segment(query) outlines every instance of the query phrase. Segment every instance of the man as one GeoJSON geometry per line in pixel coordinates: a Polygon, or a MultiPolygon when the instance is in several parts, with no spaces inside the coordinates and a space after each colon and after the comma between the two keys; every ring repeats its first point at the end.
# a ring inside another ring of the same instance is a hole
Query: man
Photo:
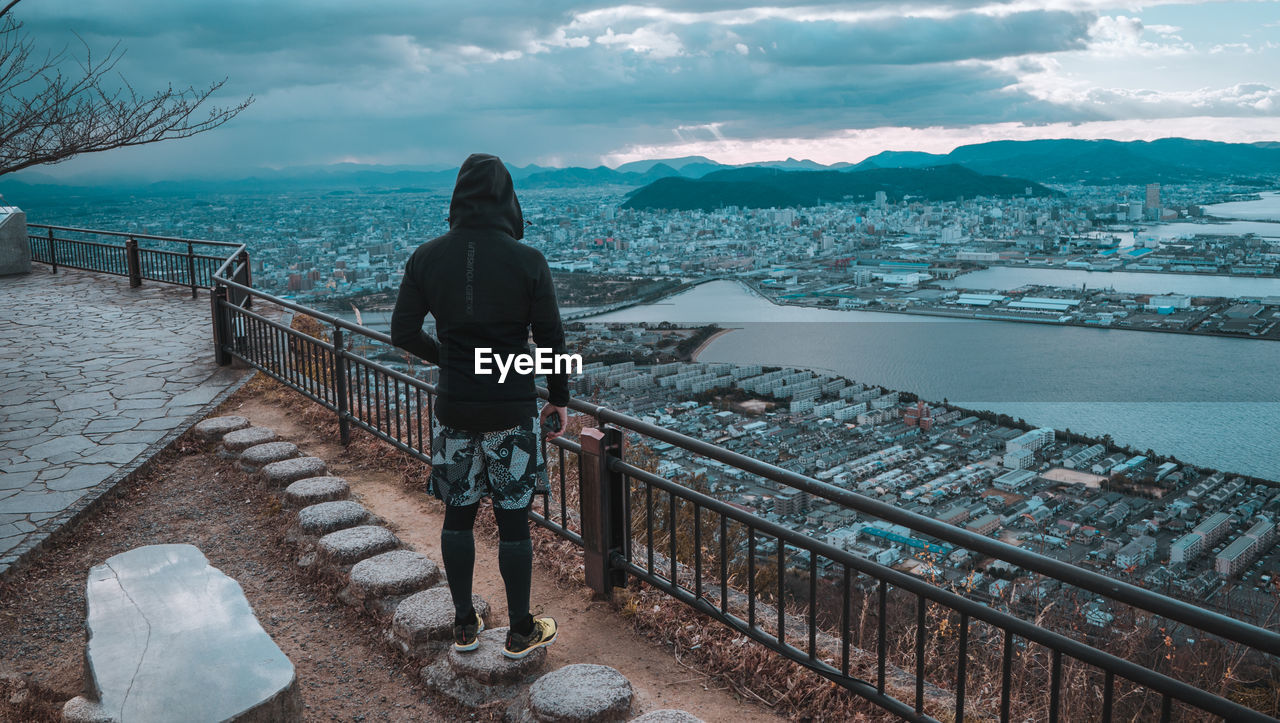
{"type": "MultiPolygon", "coordinates": [[[[549,268],[541,252],[520,242],[525,225],[509,172],[495,155],[473,154],[461,165],[451,201],[448,232],[418,247],[408,260],[392,318],[392,343],[441,368],[432,424],[430,491],[447,504],[441,539],[443,563],[455,610],[454,645],[457,650],[476,650],[483,622],[472,607],[472,583],[475,549],[472,529],[479,499],[490,495],[500,538],[498,562],[506,593],[510,627],[503,654],[516,660],[554,641],[558,630],[554,618],[533,618],[529,609],[532,557],[528,513],[534,492],[550,490],[538,435],[540,425],[534,376],[512,367],[504,377],[477,372],[477,349],[489,349],[492,355],[527,354],[530,329],[536,346],[564,353],[564,336],[549,268]],[[435,316],[438,341],[421,330],[427,312],[435,316]]],[[[550,440],[564,432],[569,394],[567,374],[548,374],[550,399],[539,415],[550,440]]]]}

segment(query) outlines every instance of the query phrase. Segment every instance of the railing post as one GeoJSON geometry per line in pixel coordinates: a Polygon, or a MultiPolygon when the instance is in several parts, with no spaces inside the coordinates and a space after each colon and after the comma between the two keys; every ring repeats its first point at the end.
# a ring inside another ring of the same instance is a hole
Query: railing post
{"type": "MultiPolygon", "coordinates": [[[[238,282],[247,287],[252,287],[252,282],[250,264],[250,256],[247,249],[242,249],[238,256],[238,260],[242,268],[242,278],[237,279],[238,282]]],[[[249,310],[252,306],[252,296],[246,293],[244,299],[243,307],[249,310]]]]}
{"type": "Polygon", "coordinates": [[[131,237],[126,240],[125,246],[126,252],[126,260],[130,286],[134,288],[140,287],[142,283],[140,256],[137,240],[131,237]]]}
{"type": "Polygon", "coordinates": [[[351,433],[350,429],[347,368],[345,353],[343,346],[343,332],[341,327],[335,326],[332,338],[334,349],[334,384],[335,388],[337,412],[341,443],[345,446],[350,443],[351,433]]]}
{"type": "Polygon", "coordinates": [[[197,298],[197,280],[195,274],[195,268],[193,244],[189,241],[187,244],[187,261],[188,277],[190,285],[192,299],[197,298]]]}
{"type": "Polygon", "coordinates": [[[215,283],[210,295],[212,311],[212,327],[215,350],[215,361],[220,366],[228,366],[231,362],[231,356],[226,347],[230,340],[230,321],[227,306],[228,302],[227,287],[215,283]]]}
{"type": "Polygon", "coordinates": [[[612,425],[605,425],[603,430],[594,427],[583,429],[579,437],[582,451],[579,458],[581,532],[583,541],[586,584],[596,596],[611,598],[613,588],[626,586],[625,570],[613,568],[612,554],[623,552],[626,539],[624,512],[625,490],[622,475],[609,468],[609,457],[621,458],[624,443],[622,430],[612,425]]]}
{"type": "Polygon", "coordinates": [[[56,274],[58,269],[56,248],[53,228],[48,228],[47,240],[49,247],[49,258],[52,269],[52,273],[56,274]]]}

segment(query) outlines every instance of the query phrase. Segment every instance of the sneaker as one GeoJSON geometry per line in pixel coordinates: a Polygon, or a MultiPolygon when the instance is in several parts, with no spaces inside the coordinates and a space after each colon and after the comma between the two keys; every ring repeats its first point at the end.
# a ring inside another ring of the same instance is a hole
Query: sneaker
{"type": "Polygon", "coordinates": [[[454,624],[453,628],[454,642],[454,649],[460,651],[472,651],[477,649],[479,645],[478,633],[485,629],[483,619],[476,613],[474,623],[463,625],[454,624]]]}
{"type": "Polygon", "coordinates": [[[521,635],[513,630],[509,630],[503,652],[504,656],[510,659],[522,659],[538,648],[551,644],[556,638],[558,630],[556,621],[551,617],[534,618],[532,631],[527,635],[521,635]]]}

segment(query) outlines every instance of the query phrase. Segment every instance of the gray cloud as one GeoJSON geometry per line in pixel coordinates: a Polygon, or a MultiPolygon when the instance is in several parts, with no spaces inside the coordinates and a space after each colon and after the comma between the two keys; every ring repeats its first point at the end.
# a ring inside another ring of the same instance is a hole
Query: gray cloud
{"type": "Polygon", "coordinates": [[[1084,48],[1092,18],[1082,13],[1032,11],[1000,16],[965,12],[949,18],[900,17],[868,20],[855,23],[826,22],[762,21],[735,31],[753,51],[758,48],[765,58],[781,64],[828,66],[930,63],[977,59],[993,59],[1084,48]]]}
{"type": "Polygon", "coordinates": [[[206,83],[229,75],[222,97],[229,102],[252,92],[259,101],[234,122],[212,134],[127,155],[186,167],[203,152],[212,162],[244,166],[319,162],[347,157],[409,162],[454,161],[468,149],[521,142],[504,155],[520,163],[550,156],[582,164],[624,145],[668,142],[675,127],[716,123],[732,137],[816,136],[846,128],[1088,120],[1104,113],[1097,102],[1055,103],[1020,90],[1012,61],[997,67],[987,61],[1084,48],[1094,16],[1081,12],[1006,9],[1000,13],[969,11],[978,1],[911,5],[929,12],[905,18],[898,3],[813,1],[786,17],[766,17],[739,0],[678,0],[617,10],[615,2],[498,0],[479,3],[384,0],[371,2],[139,0],[27,0],[16,12],[43,46],[59,47],[79,33],[98,51],[120,39],[128,50],[118,69],[140,88],[206,83]],[[797,17],[824,16],[846,10],[839,20],[801,21],[797,17]]]}

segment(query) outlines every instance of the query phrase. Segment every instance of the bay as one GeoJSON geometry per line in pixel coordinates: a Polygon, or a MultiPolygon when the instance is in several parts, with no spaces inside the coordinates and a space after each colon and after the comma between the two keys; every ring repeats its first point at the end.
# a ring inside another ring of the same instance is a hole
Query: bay
{"type": "Polygon", "coordinates": [[[1030,324],[943,319],[870,312],[823,310],[776,305],[729,280],[707,283],[663,301],[593,317],[590,321],[716,323],[737,328],[713,340],[699,356],[699,360],[782,365],[833,371],[859,382],[917,393],[923,398],[1009,414],[1035,424],[1097,435],[1110,434],[1119,443],[1174,456],[1191,463],[1280,481],[1280,347],[1274,342],[1030,324]]]}

